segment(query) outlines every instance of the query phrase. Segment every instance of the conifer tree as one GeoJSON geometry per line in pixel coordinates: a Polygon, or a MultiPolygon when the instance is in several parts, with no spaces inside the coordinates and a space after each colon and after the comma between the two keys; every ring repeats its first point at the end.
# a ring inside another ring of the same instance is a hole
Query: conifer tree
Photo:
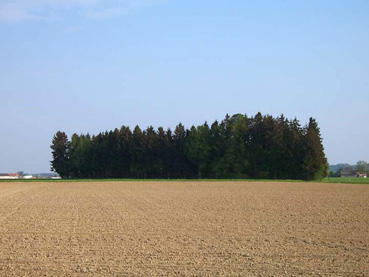
{"type": "Polygon", "coordinates": [[[57,172],[62,178],[66,178],[70,177],[70,165],[69,161],[68,152],[69,142],[66,134],[63,132],[58,131],[54,136],[52,141],[52,145],[51,146],[53,159],[51,162],[51,171],[57,172]]]}
{"type": "Polygon", "coordinates": [[[317,123],[315,119],[310,118],[307,126],[305,126],[304,133],[305,133],[304,144],[304,149],[305,153],[302,167],[305,172],[305,178],[308,180],[317,180],[327,176],[328,172],[328,166],[324,151],[320,134],[320,130],[317,123]]]}
{"type": "Polygon", "coordinates": [[[145,178],[146,176],[145,159],[144,154],[145,156],[145,135],[142,131],[138,125],[134,129],[133,133],[132,140],[130,147],[131,153],[131,171],[132,177],[139,178],[145,178]]]}
{"type": "Polygon", "coordinates": [[[120,178],[127,178],[131,177],[130,172],[131,157],[130,146],[132,139],[132,133],[129,127],[127,127],[123,125],[119,131],[119,137],[120,137],[119,141],[120,145],[119,149],[118,166],[120,170],[120,178]]]}

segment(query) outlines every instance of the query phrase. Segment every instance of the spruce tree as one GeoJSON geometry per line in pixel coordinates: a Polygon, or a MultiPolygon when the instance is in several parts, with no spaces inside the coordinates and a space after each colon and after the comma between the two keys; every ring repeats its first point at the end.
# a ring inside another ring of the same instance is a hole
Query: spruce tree
{"type": "Polygon", "coordinates": [[[69,160],[68,153],[69,142],[66,134],[63,132],[58,131],[54,136],[52,141],[52,145],[51,146],[53,159],[51,162],[51,171],[57,172],[62,178],[66,178],[70,177],[70,164],[69,160]]]}
{"type": "Polygon", "coordinates": [[[304,133],[304,149],[305,153],[303,162],[302,166],[307,180],[318,180],[324,178],[328,173],[328,167],[327,160],[325,156],[319,127],[315,119],[310,118],[307,126],[305,126],[304,133]]]}

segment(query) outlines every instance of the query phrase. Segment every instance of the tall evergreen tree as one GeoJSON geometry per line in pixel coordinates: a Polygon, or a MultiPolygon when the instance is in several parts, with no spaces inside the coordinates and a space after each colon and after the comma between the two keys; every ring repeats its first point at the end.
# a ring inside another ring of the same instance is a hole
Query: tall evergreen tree
{"type": "Polygon", "coordinates": [[[286,169],[290,172],[289,179],[303,179],[303,171],[302,166],[305,153],[304,148],[304,142],[303,131],[299,122],[296,118],[294,120],[289,122],[288,134],[286,143],[290,146],[289,147],[288,151],[289,157],[287,165],[286,169]]]}
{"type": "Polygon", "coordinates": [[[127,178],[131,177],[130,173],[131,155],[130,147],[132,139],[132,133],[129,127],[124,126],[123,125],[119,131],[119,142],[120,144],[119,149],[118,166],[120,170],[120,177],[123,178],[127,178]]]}
{"type": "Polygon", "coordinates": [[[250,176],[254,178],[267,178],[269,172],[263,171],[263,160],[265,159],[263,145],[264,136],[263,123],[263,117],[259,111],[254,117],[249,120],[250,137],[249,154],[249,162],[250,160],[249,168],[250,176]]]}
{"type": "Polygon", "coordinates": [[[145,135],[139,127],[140,126],[136,126],[134,129],[132,138],[131,147],[130,146],[131,152],[131,171],[132,177],[139,178],[146,178],[145,157],[145,135]]]}
{"type": "Polygon", "coordinates": [[[66,178],[70,177],[70,164],[69,160],[68,153],[69,142],[66,134],[63,132],[58,131],[54,136],[52,141],[52,145],[51,146],[53,159],[51,162],[51,171],[54,171],[58,173],[62,178],[66,178]]]}
{"type": "Polygon", "coordinates": [[[174,131],[173,138],[172,143],[173,141],[173,171],[172,173],[174,178],[185,178],[186,168],[187,170],[186,165],[184,153],[184,144],[186,136],[186,132],[185,127],[181,124],[183,123],[179,123],[176,127],[174,131]]]}
{"type": "Polygon", "coordinates": [[[319,128],[317,123],[315,119],[311,118],[310,117],[308,125],[304,129],[305,136],[304,141],[304,149],[305,153],[302,167],[305,173],[305,178],[308,180],[314,180],[321,179],[328,175],[328,164],[325,155],[319,128]]]}
{"type": "Polygon", "coordinates": [[[80,138],[77,134],[73,134],[69,143],[68,151],[68,155],[70,162],[70,169],[71,177],[74,178],[82,178],[81,170],[82,164],[82,158],[80,151],[80,141],[79,143],[80,138]]]}
{"type": "Polygon", "coordinates": [[[163,167],[162,162],[159,156],[159,145],[157,135],[157,133],[152,126],[149,126],[146,130],[145,135],[146,133],[145,148],[145,166],[147,173],[147,177],[150,178],[157,178],[159,177],[163,167]]]}
{"type": "Polygon", "coordinates": [[[205,121],[205,124],[196,128],[195,126],[192,126],[186,138],[184,149],[184,153],[186,157],[192,164],[191,170],[192,169],[197,172],[197,177],[200,178],[207,176],[207,166],[209,163],[209,152],[210,148],[209,141],[209,127],[205,121]]]}
{"type": "Polygon", "coordinates": [[[211,125],[209,142],[210,144],[210,152],[209,177],[214,178],[224,178],[224,173],[223,166],[221,162],[222,157],[224,156],[226,151],[225,138],[225,127],[224,120],[220,122],[216,121],[211,125]]]}

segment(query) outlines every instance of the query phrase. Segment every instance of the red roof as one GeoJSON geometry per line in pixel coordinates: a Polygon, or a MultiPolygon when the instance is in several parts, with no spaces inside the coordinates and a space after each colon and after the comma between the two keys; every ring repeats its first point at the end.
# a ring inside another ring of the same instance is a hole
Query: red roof
{"type": "Polygon", "coordinates": [[[15,177],[19,175],[16,173],[0,173],[0,176],[14,176],[15,177]]]}

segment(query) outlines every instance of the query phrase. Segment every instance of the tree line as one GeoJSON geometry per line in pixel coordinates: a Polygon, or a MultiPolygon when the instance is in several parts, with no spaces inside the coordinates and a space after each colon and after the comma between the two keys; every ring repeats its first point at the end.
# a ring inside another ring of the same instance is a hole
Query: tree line
{"type": "Polygon", "coordinates": [[[56,172],[63,178],[179,178],[183,179],[206,178],[247,178],[280,179],[296,179],[311,180],[320,179],[326,176],[328,172],[328,164],[325,156],[319,127],[315,119],[310,118],[308,123],[302,127],[297,119],[289,120],[282,115],[276,118],[258,113],[251,117],[242,114],[228,115],[220,122],[216,121],[209,126],[207,122],[201,125],[187,129],[180,122],[172,132],[169,127],[166,131],[160,126],[156,131],[151,125],[144,131],[138,125],[132,130],[126,126],[110,131],[102,132],[96,135],[82,134],[73,134],[70,140],[64,132],[59,131],[54,135],[51,146],[52,152],[51,170],[56,172]]]}

